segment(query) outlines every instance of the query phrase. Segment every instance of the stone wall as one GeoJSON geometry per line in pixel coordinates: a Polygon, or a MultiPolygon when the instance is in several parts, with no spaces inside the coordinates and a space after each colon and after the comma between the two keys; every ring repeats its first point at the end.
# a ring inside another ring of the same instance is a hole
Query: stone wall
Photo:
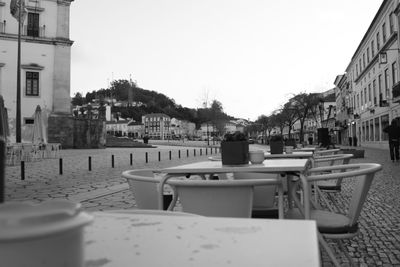
{"type": "Polygon", "coordinates": [[[74,148],[105,148],[106,142],[106,132],[105,123],[103,120],[82,118],[74,118],[74,148]]]}
{"type": "Polygon", "coordinates": [[[75,118],[71,115],[59,114],[51,114],[48,120],[48,143],[61,143],[63,149],[72,148],[105,148],[106,142],[106,129],[104,120],[98,120],[94,119],[90,120],[86,118],[75,118]]]}

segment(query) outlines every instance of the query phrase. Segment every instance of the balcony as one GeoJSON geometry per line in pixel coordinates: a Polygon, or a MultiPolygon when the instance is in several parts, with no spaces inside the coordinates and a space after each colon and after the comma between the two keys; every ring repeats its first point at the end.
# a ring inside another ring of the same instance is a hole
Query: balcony
{"type": "Polygon", "coordinates": [[[352,107],[348,107],[347,110],[347,114],[350,115],[354,114],[354,109],[352,107]]]}
{"type": "Polygon", "coordinates": [[[400,102],[400,82],[399,82],[395,84],[392,89],[393,102],[400,102]]]}
{"type": "Polygon", "coordinates": [[[42,27],[34,28],[28,28],[26,24],[23,29],[23,35],[33,37],[37,37],[44,38],[45,36],[45,31],[46,27],[44,24],[42,27]]]}

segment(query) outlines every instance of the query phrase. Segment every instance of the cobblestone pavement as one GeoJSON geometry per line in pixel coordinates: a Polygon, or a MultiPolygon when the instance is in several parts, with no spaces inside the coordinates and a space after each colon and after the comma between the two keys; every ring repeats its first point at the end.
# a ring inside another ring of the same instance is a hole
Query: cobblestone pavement
{"type": "MultiPolygon", "coordinates": [[[[134,199],[125,181],[121,176],[121,171],[137,168],[159,168],[198,161],[205,160],[211,155],[209,147],[206,154],[205,148],[195,147],[159,146],[155,148],[112,148],[93,150],[63,150],[59,153],[63,163],[63,174],[59,175],[59,159],[46,159],[25,164],[25,180],[21,180],[20,166],[7,166],[6,173],[6,201],[28,201],[39,202],[50,199],[67,199],[81,203],[87,211],[92,211],[133,208],[135,204],[134,199]],[[88,160],[91,156],[92,170],[88,171],[88,160]],[[133,166],[130,165],[130,153],[133,157],[133,166]],[[148,163],[145,162],[145,153],[148,153],[148,163]],[[112,155],[114,155],[114,169],[112,165],[112,155]],[[168,158],[171,152],[171,160],[168,158]]],[[[350,240],[344,242],[346,252],[350,255],[358,266],[400,266],[400,162],[391,163],[387,150],[364,148],[365,152],[365,158],[351,160],[355,162],[375,162],[383,165],[383,170],[376,175],[363,210],[360,221],[361,230],[358,236],[350,240]]],[[[351,193],[352,181],[347,181],[343,184],[342,192],[335,195],[336,202],[340,203],[348,200],[351,193]]],[[[341,263],[345,266],[350,265],[344,254],[335,243],[330,243],[335,250],[341,263]]],[[[326,255],[322,252],[322,260],[323,266],[332,266],[326,255]]],[[[253,144],[251,148],[257,148],[253,144]]],[[[213,154],[217,153],[213,148],[213,154]]]]}

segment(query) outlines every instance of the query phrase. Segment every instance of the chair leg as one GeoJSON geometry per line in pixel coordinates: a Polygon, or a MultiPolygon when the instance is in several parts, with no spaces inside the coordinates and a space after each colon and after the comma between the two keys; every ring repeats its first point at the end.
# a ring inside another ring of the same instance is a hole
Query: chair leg
{"type": "Polygon", "coordinates": [[[336,258],[334,253],[328,244],[320,233],[318,233],[318,238],[321,245],[327,253],[329,257],[334,265],[334,266],[339,267],[341,266],[337,259],[336,258]]]}

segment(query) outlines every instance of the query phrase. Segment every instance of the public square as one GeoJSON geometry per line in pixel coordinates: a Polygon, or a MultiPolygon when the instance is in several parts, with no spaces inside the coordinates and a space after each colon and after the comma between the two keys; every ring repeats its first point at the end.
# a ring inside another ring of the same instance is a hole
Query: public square
{"type": "MultiPolygon", "coordinates": [[[[46,159],[25,164],[25,180],[21,180],[20,166],[7,166],[6,173],[6,201],[28,201],[39,202],[50,199],[67,199],[81,203],[86,211],[97,211],[135,208],[135,201],[124,178],[120,177],[122,172],[129,169],[158,168],[205,160],[219,150],[215,148],[205,150],[204,146],[172,146],[156,144],[154,148],[116,148],[81,150],[61,150],[59,156],[62,160],[62,174],[60,174],[60,158],[46,159]],[[91,171],[89,171],[89,157],[91,157],[91,171]],[[146,163],[146,151],[148,155],[148,163],[146,163]],[[112,157],[114,157],[114,167],[112,167],[112,157]]],[[[357,148],[365,150],[365,157],[360,159],[352,159],[352,162],[373,162],[382,164],[383,170],[376,175],[361,216],[361,230],[358,236],[349,241],[345,241],[345,246],[347,251],[359,266],[400,266],[400,178],[398,174],[400,170],[400,162],[391,163],[387,149],[357,148]]],[[[340,193],[335,194],[335,199],[339,203],[348,199],[351,192],[351,182],[345,182],[340,193]]],[[[349,265],[343,253],[339,252],[338,245],[332,245],[340,256],[339,260],[345,266],[349,265]]],[[[323,266],[333,266],[323,252],[322,257],[323,266]]],[[[261,145],[250,145],[250,149],[267,148],[261,145]]]]}

